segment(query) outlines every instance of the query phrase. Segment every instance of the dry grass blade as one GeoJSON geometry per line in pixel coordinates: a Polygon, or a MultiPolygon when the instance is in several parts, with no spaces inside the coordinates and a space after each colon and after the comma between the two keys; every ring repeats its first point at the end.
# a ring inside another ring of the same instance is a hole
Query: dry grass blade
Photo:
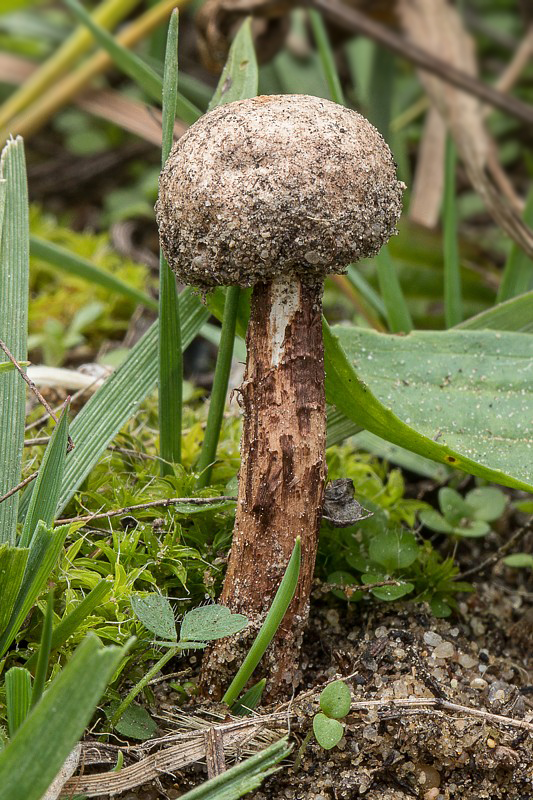
{"type": "MultiPolygon", "coordinates": [[[[420,77],[433,103],[437,108],[450,131],[470,181],[494,219],[528,255],[533,256],[533,232],[524,224],[516,209],[501,197],[500,170],[494,168],[494,145],[484,125],[482,108],[480,101],[440,79],[423,71],[420,77]]],[[[456,10],[443,0],[398,0],[398,10],[403,27],[415,44],[432,52],[438,52],[447,63],[467,74],[475,76],[477,68],[472,40],[463,27],[461,19],[456,10]]]]}
{"type": "MultiPolygon", "coordinates": [[[[214,735],[220,740],[226,755],[235,754],[242,746],[266,727],[287,729],[287,714],[281,714],[229,722],[215,726],[205,724],[200,730],[187,732],[166,739],[167,743],[172,740],[176,743],[145,756],[135,763],[124,767],[118,772],[108,772],[85,776],[81,775],[70,779],[65,783],[59,796],[65,798],[80,793],[89,797],[97,797],[103,795],[113,795],[145,784],[160,777],[162,773],[172,773],[187,766],[205,760],[209,749],[210,738],[214,735]]],[[[254,750],[264,745],[258,742],[254,750]]],[[[79,763],[84,764],[83,753],[79,763]]],[[[89,743],[89,747],[94,748],[94,744],[89,743]]],[[[153,746],[153,741],[147,746],[153,746]]]]}
{"type": "Polygon", "coordinates": [[[446,139],[446,126],[438,111],[432,106],[426,117],[421,143],[418,153],[416,168],[409,208],[409,218],[414,222],[429,228],[433,228],[438,224],[444,184],[444,159],[446,139]]]}
{"type": "MultiPolygon", "coordinates": [[[[161,148],[162,131],[161,124],[161,111],[154,107],[128,97],[122,93],[114,90],[105,90],[91,89],[79,93],[73,100],[74,104],[79,108],[93,115],[114,123],[123,129],[140,137],[161,148]]],[[[4,82],[12,84],[20,84],[30,76],[35,69],[35,65],[31,62],[18,56],[7,53],[0,53],[0,73],[4,82]]],[[[177,139],[185,132],[187,126],[177,119],[174,126],[174,134],[177,139]]]]}

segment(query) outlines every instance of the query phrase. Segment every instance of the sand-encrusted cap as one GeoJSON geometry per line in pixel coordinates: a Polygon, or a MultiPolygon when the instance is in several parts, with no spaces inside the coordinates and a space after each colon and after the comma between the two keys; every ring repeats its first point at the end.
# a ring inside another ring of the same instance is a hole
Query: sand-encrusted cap
{"type": "Polygon", "coordinates": [[[169,264],[182,281],[205,289],[217,285],[249,286],[287,273],[312,278],[343,272],[350,262],[375,254],[393,233],[401,210],[403,184],[397,180],[392,154],[379,132],[360,114],[324,99],[302,95],[261,96],[224,105],[201,117],[175,144],[160,177],[159,197],[156,208],[162,247],[169,264]]]}

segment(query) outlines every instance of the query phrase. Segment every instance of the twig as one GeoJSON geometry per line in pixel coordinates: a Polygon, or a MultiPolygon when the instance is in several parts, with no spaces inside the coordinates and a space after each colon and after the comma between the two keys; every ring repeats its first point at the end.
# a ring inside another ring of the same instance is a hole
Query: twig
{"type": "Polygon", "coordinates": [[[210,505],[222,502],[237,502],[237,496],[219,496],[217,497],[186,497],[162,499],[140,504],[125,507],[120,509],[71,518],[55,520],[54,525],[60,525],[78,522],[89,522],[96,519],[108,518],[125,514],[129,514],[133,511],[142,510],[155,507],[167,507],[181,503],[185,503],[195,505],[210,505]]]}
{"type": "MultiPolygon", "coordinates": [[[[158,461],[160,457],[146,453],[114,445],[109,445],[106,449],[112,452],[116,452],[120,454],[137,458],[144,460],[158,461]]],[[[47,445],[51,437],[46,436],[44,437],[39,437],[31,439],[24,439],[24,447],[43,446],[47,445]]]]}
{"type": "Polygon", "coordinates": [[[462,580],[473,575],[478,574],[483,572],[491,566],[499,561],[510,551],[529,533],[533,531],[533,516],[528,522],[514,533],[509,540],[502,545],[492,554],[479,564],[455,576],[453,580],[462,580]]]}
{"type": "Polygon", "coordinates": [[[0,497],[0,503],[4,502],[7,499],[19,491],[23,489],[27,485],[35,479],[36,479],[39,473],[37,471],[28,477],[20,483],[8,491],[4,496],[0,497]]]}
{"type": "Polygon", "coordinates": [[[396,54],[408,59],[420,68],[437,75],[445,81],[475,96],[493,106],[531,125],[533,121],[533,107],[512,96],[503,93],[439,59],[424,49],[406,40],[382,24],[378,23],[354,8],[345,6],[337,0],[307,0],[309,6],[320,10],[325,17],[335,22],[345,30],[359,32],[376,41],[396,54]]]}
{"type": "Polygon", "coordinates": [[[405,581],[390,579],[384,581],[373,583],[359,585],[355,584],[329,583],[326,582],[322,583],[317,587],[319,591],[326,593],[333,590],[340,590],[346,592],[349,590],[353,592],[360,591],[370,591],[375,588],[390,586],[395,586],[402,585],[405,581]]]}
{"type": "MultiPolygon", "coordinates": [[[[34,395],[35,395],[41,404],[56,423],[58,423],[58,419],[56,415],[33,381],[28,377],[16,359],[12,354],[3,340],[0,338],[0,347],[8,358],[34,395]]],[[[67,439],[68,443],[67,448],[67,452],[69,452],[74,448],[74,444],[69,434],[67,439]]]]}
{"type": "Polygon", "coordinates": [[[438,698],[415,698],[397,699],[393,698],[386,700],[368,700],[352,702],[350,711],[367,710],[372,707],[382,709],[385,713],[393,708],[409,709],[420,708],[434,708],[481,718],[488,722],[519,728],[533,733],[533,723],[523,720],[496,714],[479,709],[461,705],[438,698]]]}

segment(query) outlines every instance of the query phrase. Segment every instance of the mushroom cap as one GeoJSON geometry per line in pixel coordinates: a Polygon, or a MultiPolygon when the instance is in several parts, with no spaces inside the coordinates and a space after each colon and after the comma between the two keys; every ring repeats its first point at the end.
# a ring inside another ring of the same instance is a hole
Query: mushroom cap
{"type": "Polygon", "coordinates": [[[397,180],[395,166],[389,147],[376,129],[358,113],[324,99],[302,95],[268,95],[222,105],[200,118],[175,144],[161,174],[156,209],[162,247],[168,263],[182,281],[207,289],[216,285],[248,286],[291,274],[314,281],[330,273],[344,272],[348,263],[375,254],[393,233],[401,211],[403,184],[397,180]]]}

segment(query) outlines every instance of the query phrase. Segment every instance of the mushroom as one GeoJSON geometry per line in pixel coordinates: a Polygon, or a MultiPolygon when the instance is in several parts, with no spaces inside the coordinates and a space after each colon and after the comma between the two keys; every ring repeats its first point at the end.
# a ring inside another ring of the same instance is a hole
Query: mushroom
{"type": "MultiPolygon", "coordinates": [[[[179,279],[205,291],[217,285],[253,286],[245,378],[239,393],[244,415],[238,497],[233,542],[220,602],[252,620],[243,648],[264,619],[285,570],[297,536],[301,536],[302,562],[298,589],[266,658],[269,695],[290,693],[295,680],[298,653],[307,616],[324,497],[326,425],[322,328],[322,291],[326,274],[344,272],[349,263],[375,254],[394,232],[401,208],[403,184],[398,181],[390,150],[378,131],[360,114],[324,99],[302,95],[261,96],[220,106],[202,117],[177,141],[161,174],[157,216],[163,252],[179,279]]],[[[235,639],[218,642],[204,660],[203,681],[215,698],[235,668],[236,644],[235,639]]]]}

